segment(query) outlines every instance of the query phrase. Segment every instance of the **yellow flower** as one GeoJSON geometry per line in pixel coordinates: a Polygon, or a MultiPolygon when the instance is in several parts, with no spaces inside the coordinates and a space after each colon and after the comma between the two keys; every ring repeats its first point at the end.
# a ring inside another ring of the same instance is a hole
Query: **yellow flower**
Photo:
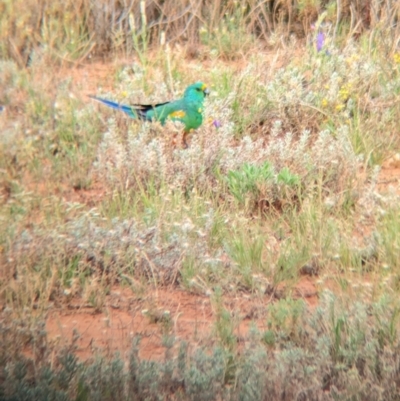
{"type": "Polygon", "coordinates": [[[350,96],[351,85],[350,84],[346,84],[342,86],[339,91],[339,98],[344,102],[348,100],[350,96]]]}
{"type": "Polygon", "coordinates": [[[342,103],[338,104],[337,104],[335,108],[337,112],[338,111],[342,111],[345,107],[346,106],[342,103]]]}
{"type": "Polygon", "coordinates": [[[328,105],[328,100],[325,98],[323,98],[321,102],[321,106],[324,108],[326,108],[328,105]]]}
{"type": "Polygon", "coordinates": [[[393,57],[394,58],[394,62],[397,64],[400,64],[400,53],[395,53],[393,57]]]}
{"type": "Polygon", "coordinates": [[[355,62],[359,61],[360,57],[359,55],[355,54],[351,55],[351,56],[346,58],[346,62],[349,64],[353,64],[355,62]]]}

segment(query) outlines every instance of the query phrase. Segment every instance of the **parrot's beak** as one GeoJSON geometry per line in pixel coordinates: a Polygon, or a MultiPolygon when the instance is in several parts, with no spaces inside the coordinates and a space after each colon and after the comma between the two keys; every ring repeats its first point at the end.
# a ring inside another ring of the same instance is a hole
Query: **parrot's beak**
{"type": "Polygon", "coordinates": [[[208,88],[205,88],[203,91],[204,95],[206,96],[210,94],[210,92],[208,88]]]}

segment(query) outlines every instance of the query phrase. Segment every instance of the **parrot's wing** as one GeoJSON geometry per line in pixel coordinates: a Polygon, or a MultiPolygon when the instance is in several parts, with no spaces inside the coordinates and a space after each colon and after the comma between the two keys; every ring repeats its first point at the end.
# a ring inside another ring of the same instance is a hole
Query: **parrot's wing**
{"type": "Polygon", "coordinates": [[[159,112],[164,108],[162,107],[170,104],[170,102],[163,102],[165,103],[151,104],[153,105],[147,104],[135,104],[131,106],[132,110],[133,108],[137,114],[138,118],[142,120],[151,120],[155,117],[154,116],[159,114],[159,112]],[[155,114],[154,111],[159,111],[155,114]]]}

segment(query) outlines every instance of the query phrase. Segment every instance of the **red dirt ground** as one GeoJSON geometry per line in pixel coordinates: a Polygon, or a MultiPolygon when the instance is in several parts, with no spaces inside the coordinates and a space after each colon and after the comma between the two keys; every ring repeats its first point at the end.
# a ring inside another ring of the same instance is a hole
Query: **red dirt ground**
{"type": "MultiPolygon", "coordinates": [[[[130,289],[116,287],[107,298],[105,305],[100,313],[86,307],[79,308],[79,299],[75,307],[71,302],[68,308],[49,311],[47,322],[48,339],[60,345],[67,345],[71,343],[74,329],[80,334],[75,344],[77,348],[77,355],[84,360],[90,358],[97,350],[112,356],[117,350],[124,356],[131,348],[133,336],[141,335],[140,357],[147,359],[161,359],[166,351],[162,344],[163,333],[173,334],[177,340],[185,340],[192,344],[202,344],[211,343],[214,326],[218,312],[210,297],[192,293],[176,288],[158,288],[144,298],[135,296],[130,289]]],[[[251,323],[254,322],[260,330],[265,329],[267,306],[276,298],[270,295],[256,296],[239,293],[235,296],[223,295],[223,307],[230,312],[233,320],[237,322],[235,333],[240,343],[245,343],[251,323]]],[[[318,302],[316,287],[312,279],[304,276],[292,290],[294,298],[303,298],[311,308],[318,302]]],[[[279,289],[275,295],[279,296],[279,289]]]]}
{"type": "Polygon", "coordinates": [[[385,193],[392,189],[397,193],[395,194],[400,194],[400,154],[396,154],[384,162],[379,176],[378,185],[378,189],[380,193],[385,193]]]}

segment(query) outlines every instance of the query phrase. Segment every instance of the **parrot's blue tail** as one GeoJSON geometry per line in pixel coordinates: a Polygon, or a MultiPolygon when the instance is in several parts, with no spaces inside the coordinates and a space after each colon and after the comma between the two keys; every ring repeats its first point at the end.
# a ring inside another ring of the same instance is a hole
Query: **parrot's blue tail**
{"type": "Polygon", "coordinates": [[[89,96],[89,97],[102,103],[114,109],[123,111],[131,117],[133,118],[137,118],[137,115],[134,110],[135,109],[130,106],[121,104],[94,96],[89,96]]]}

